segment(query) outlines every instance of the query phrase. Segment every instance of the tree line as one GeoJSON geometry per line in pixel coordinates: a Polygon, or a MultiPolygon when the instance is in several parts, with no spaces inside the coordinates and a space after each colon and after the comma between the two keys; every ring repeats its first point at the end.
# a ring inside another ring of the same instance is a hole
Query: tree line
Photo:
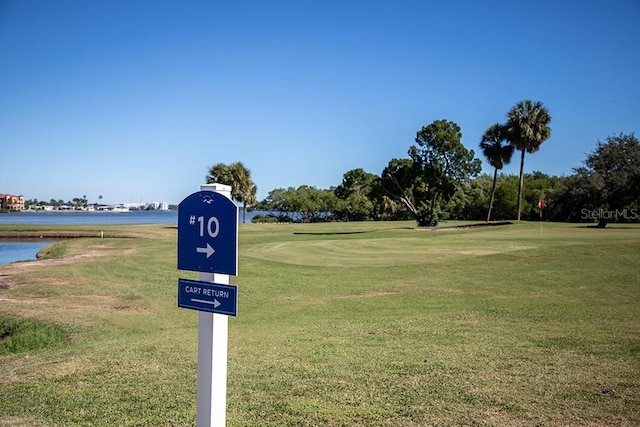
{"type": "Polygon", "coordinates": [[[257,188],[248,169],[240,162],[227,165],[220,163],[210,168],[206,180],[231,185],[233,198],[243,205],[243,223],[248,209],[270,212],[264,216],[255,216],[256,221],[290,221],[307,222],[330,221],[397,220],[414,219],[419,226],[434,226],[444,219],[484,220],[541,219],[556,221],[595,222],[601,227],[612,221],[637,221],[640,214],[640,144],[633,133],[607,137],[605,141],[597,141],[595,150],[568,176],[550,176],[538,171],[524,173],[525,153],[534,154],[551,135],[551,116],[542,103],[527,100],[517,103],[507,114],[505,123],[491,124],[480,138],[479,147],[493,170],[492,176],[481,174],[481,163],[474,151],[466,148],[461,141],[461,129],[454,121],[436,120],[416,133],[415,144],[409,147],[408,158],[392,159],[379,175],[367,172],[360,168],[346,172],[340,185],[324,190],[309,185],[273,189],[264,200],[256,201],[257,188]],[[499,174],[500,170],[511,161],[514,152],[520,153],[520,172],[518,176],[499,174]]]}
{"type": "MultiPolygon", "coordinates": [[[[81,197],[75,197],[70,201],[66,201],[66,202],[62,199],[51,199],[47,201],[35,199],[29,199],[25,201],[25,208],[37,209],[42,208],[45,206],[51,206],[55,208],[59,208],[63,206],[71,207],[76,209],[87,208],[89,204],[86,194],[81,197]]],[[[102,199],[102,196],[99,197],[102,199]]]]}

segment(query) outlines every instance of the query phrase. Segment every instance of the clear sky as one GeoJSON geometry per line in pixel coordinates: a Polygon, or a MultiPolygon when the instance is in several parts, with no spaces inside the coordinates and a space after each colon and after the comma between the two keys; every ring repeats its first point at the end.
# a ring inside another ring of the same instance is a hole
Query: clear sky
{"type": "MultiPolygon", "coordinates": [[[[552,116],[552,135],[535,154],[526,157],[525,170],[566,176],[607,136],[640,131],[640,4],[639,0],[445,1],[332,1],[279,0],[259,1],[0,0],[0,191],[46,201],[86,196],[93,203],[102,195],[104,203],[162,201],[177,203],[199,188],[212,164],[242,161],[251,171],[261,200],[274,188],[305,185],[327,188],[340,184],[344,173],[357,167],[378,175],[392,158],[405,158],[419,128],[441,118],[460,124],[465,145],[482,157],[477,146],[484,131],[494,122],[504,122],[507,111],[523,98],[543,102],[552,116]]],[[[516,156],[503,172],[517,174],[519,162],[516,156]]],[[[493,173],[485,161],[483,172],[493,173]]]]}

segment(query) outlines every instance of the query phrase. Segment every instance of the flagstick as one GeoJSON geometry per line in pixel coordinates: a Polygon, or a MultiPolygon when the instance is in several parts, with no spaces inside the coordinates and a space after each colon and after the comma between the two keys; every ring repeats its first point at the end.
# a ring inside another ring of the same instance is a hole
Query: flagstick
{"type": "Polygon", "coordinates": [[[542,197],[540,197],[538,203],[539,212],[540,230],[540,234],[542,237],[542,213],[543,209],[545,206],[542,197]]]}

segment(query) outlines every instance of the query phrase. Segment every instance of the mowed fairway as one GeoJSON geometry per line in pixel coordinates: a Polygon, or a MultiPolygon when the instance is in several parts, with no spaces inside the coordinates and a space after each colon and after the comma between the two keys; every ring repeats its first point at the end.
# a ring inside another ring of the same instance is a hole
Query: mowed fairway
{"type": "MultiPolygon", "coordinates": [[[[515,225],[434,231],[416,230],[411,222],[393,223],[272,224],[240,226],[240,275],[230,280],[239,286],[239,317],[230,319],[227,426],[447,426],[451,425],[510,426],[551,425],[640,426],[640,225],[614,225],[602,230],[574,224],[521,223],[515,225]]],[[[68,345],[27,353],[0,356],[0,425],[129,425],[170,426],[195,425],[197,312],[176,307],[177,278],[197,278],[197,273],[176,271],[176,229],[169,226],[109,226],[106,233],[134,235],[139,238],[117,239],[78,238],[60,243],[65,263],[29,267],[16,274],[9,265],[0,268],[0,315],[34,318],[61,326],[69,336],[68,345]]]]}

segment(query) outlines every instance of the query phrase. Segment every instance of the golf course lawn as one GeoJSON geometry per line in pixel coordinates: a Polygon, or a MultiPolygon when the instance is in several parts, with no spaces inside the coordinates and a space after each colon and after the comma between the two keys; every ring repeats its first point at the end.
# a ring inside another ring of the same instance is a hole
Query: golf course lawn
{"type": "MultiPolygon", "coordinates": [[[[238,317],[229,319],[227,426],[532,426],[640,426],[640,224],[613,224],[602,230],[576,224],[524,222],[490,227],[454,227],[465,223],[445,222],[436,230],[417,230],[414,222],[364,222],[316,224],[241,224],[239,240],[239,275],[229,281],[239,286],[238,317]]],[[[1,233],[77,233],[83,237],[64,240],[48,249],[51,259],[0,266],[0,319],[33,320],[64,333],[65,338],[35,350],[4,351],[0,335],[0,426],[115,426],[195,426],[198,312],[177,307],[177,279],[197,279],[198,273],[176,270],[176,227],[157,225],[53,226],[0,226],[1,233]]]]}

